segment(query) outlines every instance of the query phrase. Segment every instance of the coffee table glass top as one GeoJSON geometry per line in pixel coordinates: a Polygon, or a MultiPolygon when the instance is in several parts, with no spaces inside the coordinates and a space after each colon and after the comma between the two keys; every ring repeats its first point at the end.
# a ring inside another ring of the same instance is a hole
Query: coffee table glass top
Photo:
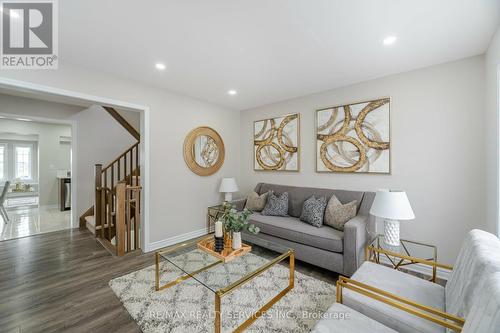
{"type": "MultiPolygon", "coordinates": [[[[252,253],[254,249],[250,252],[242,255],[228,262],[222,260],[203,250],[198,248],[197,244],[201,239],[196,241],[182,244],[172,249],[158,252],[159,257],[179,270],[186,276],[194,279],[214,293],[222,289],[229,288],[233,285],[251,275],[256,274],[275,261],[279,261],[280,257],[285,256],[289,252],[290,248],[277,244],[273,244],[274,254],[269,260],[253,254],[252,253]]],[[[212,238],[213,234],[207,237],[212,238]]]]}

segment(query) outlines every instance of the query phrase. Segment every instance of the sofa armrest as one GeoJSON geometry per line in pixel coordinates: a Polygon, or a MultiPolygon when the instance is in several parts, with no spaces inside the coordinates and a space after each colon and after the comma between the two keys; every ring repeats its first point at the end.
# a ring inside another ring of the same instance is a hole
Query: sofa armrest
{"type": "Polygon", "coordinates": [[[357,215],[346,223],[344,226],[344,235],[343,244],[344,248],[343,259],[344,264],[343,274],[350,277],[364,261],[365,251],[364,251],[368,238],[367,230],[368,216],[357,215]]]}
{"type": "Polygon", "coordinates": [[[236,210],[240,211],[243,210],[246,204],[246,198],[239,198],[241,199],[236,199],[231,201],[230,203],[234,205],[236,209],[236,210]]]}

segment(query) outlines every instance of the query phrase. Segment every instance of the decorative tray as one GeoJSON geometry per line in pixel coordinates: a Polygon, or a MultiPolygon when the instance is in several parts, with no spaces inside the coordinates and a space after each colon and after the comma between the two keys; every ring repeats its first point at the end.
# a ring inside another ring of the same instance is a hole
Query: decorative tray
{"type": "Polygon", "coordinates": [[[230,246],[225,245],[225,247],[221,253],[214,251],[214,245],[215,241],[214,238],[208,238],[201,241],[197,243],[198,248],[218,258],[223,260],[224,262],[228,262],[251,251],[251,246],[246,244],[242,243],[242,248],[235,250],[230,246]]]}

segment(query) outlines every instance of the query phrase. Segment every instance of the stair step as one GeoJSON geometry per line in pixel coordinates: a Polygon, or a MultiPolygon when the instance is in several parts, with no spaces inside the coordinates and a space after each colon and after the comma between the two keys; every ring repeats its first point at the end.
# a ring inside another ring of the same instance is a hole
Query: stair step
{"type": "MultiPolygon", "coordinates": [[[[135,249],[135,239],[134,234],[135,236],[135,231],[133,228],[131,231],[131,248],[134,249],[135,249]]],[[[116,246],[116,236],[112,238],[111,243],[112,245],[116,246]]],[[[125,237],[127,237],[127,229],[125,232],[125,237]]],[[[127,247],[127,244],[125,244],[125,247],[127,247]]]]}
{"type": "Polygon", "coordinates": [[[90,215],[92,216],[86,216],[85,218],[86,222],[92,225],[93,226],[95,226],[95,219],[94,215],[90,215]]]}
{"type": "MultiPolygon", "coordinates": [[[[99,230],[103,227],[99,226],[95,227],[95,216],[91,215],[92,216],[86,216],[85,218],[87,229],[89,229],[94,235],[96,230],[99,230]]],[[[104,227],[107,228],[109,224],[105,224],[104,227]]],[[[112,215],[114,216],[115,214],[113,211],[112,215]]],[[[110,225],[113,227],[114,225],[115,224],[110,225]]]]}

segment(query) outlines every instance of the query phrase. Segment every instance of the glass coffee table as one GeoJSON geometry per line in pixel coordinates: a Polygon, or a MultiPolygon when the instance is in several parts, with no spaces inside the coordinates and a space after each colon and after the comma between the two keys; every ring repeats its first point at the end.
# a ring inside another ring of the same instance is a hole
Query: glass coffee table
{"type": "Polygon", "coordinates": [[[277,253],[269,260],[260,259],[242,264],[241,260],[247,253],[233,260],[226,262],[198,248],[197,243],[205,239],[213,238],[213,234],[208,237],[181,244],[169,249],[156,252],[155,261],[156,259],[155,290],[159,291],[171,287],[188,279],[192,279],[197,282],[199,286],[207,289],[215,295],[214,319],[215,333],[221,333],[221,298],[229,294],[286,259],[289,259],[289,285],[278,293],[270,300],[250,316],[233,331],[240,333],[268,310],[294,287],[294,271],[295,261],[294,250],[274,243],[272,249],[277,253]],[[181,276],[160,286],[162,261],[176,268],[181,271],[181,276]],[[230,274],[222,274],[222,272],[230,272],[230,274]]]}
{"type": "Polygon", "coordinates": [[[437,262],[437,247],[433,245],[419,242],[401,239],[399,246],[389,245],[385,243],[384,235],[378,235],[366,246],[365,258],[369,261],[380,263],[382,258],[383,263],[391,265],[395,269],[399,269],[405,266],[420,264],[425,264],[432,267],[432,272],[431,281],[436,283],[437,268],[452,269],[451,266],[441,264],[437,262]]]}

